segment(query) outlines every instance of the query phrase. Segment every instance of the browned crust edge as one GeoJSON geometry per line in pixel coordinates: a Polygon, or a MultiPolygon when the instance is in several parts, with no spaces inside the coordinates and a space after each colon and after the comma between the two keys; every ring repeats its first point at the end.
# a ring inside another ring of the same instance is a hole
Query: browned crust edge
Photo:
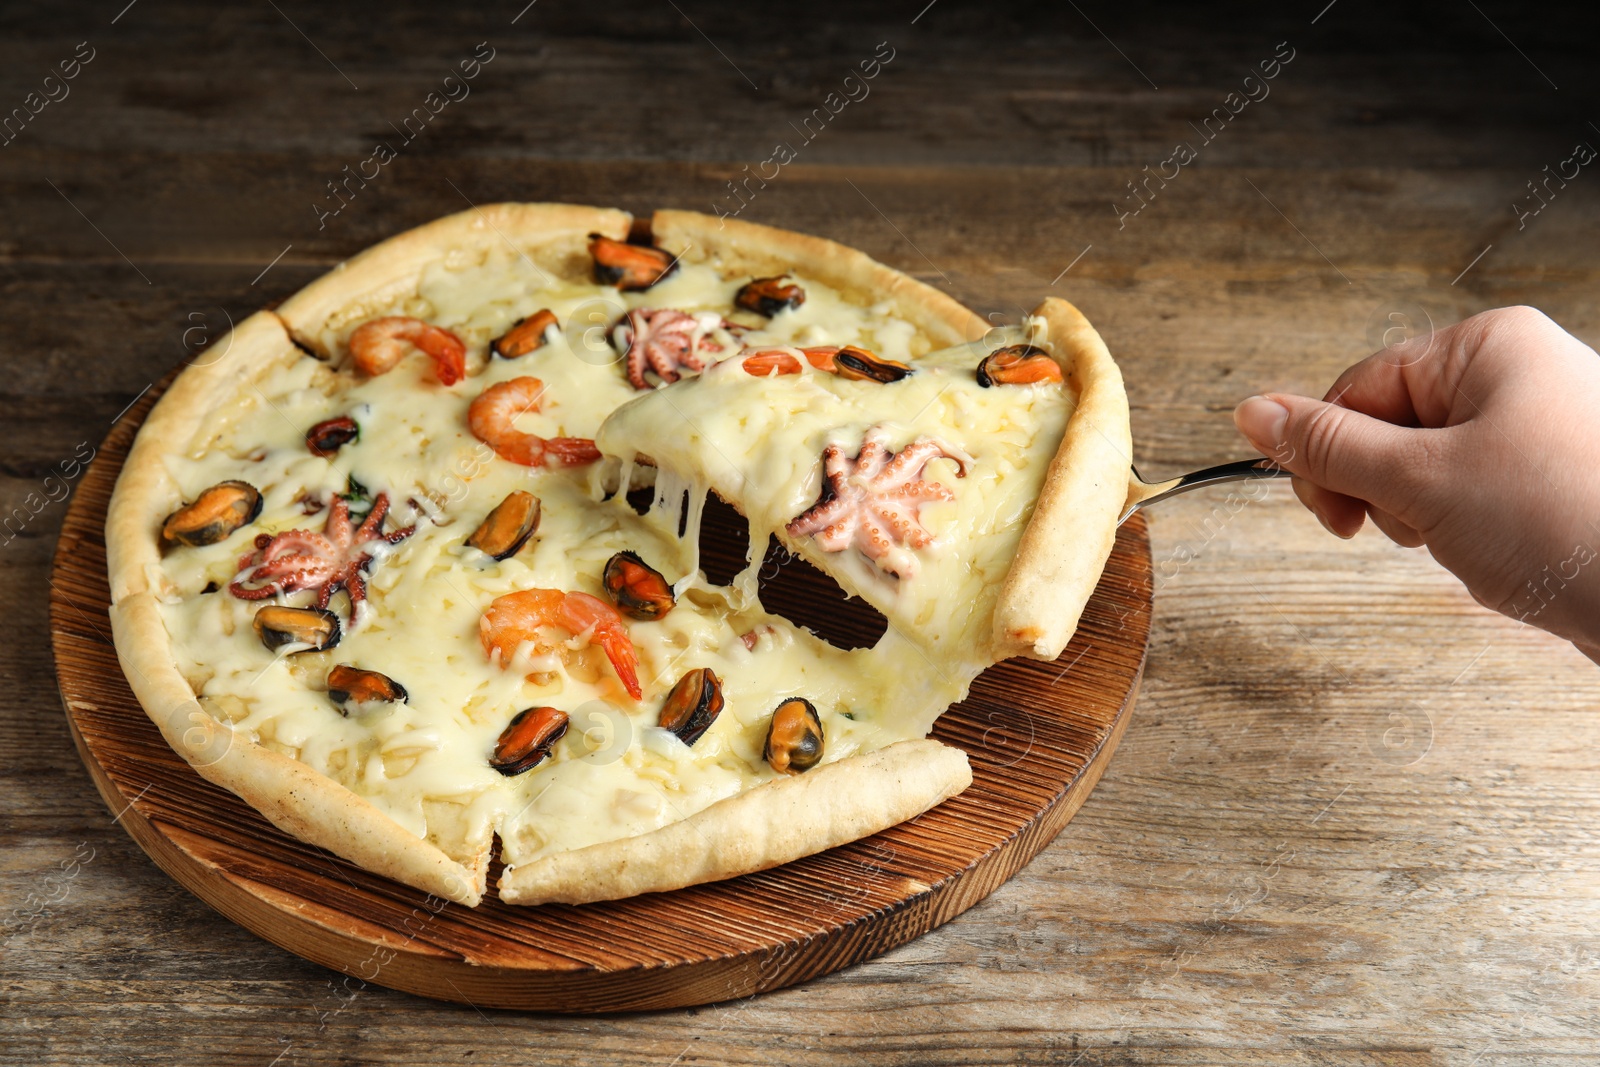
{"type": "Polygon", "coordinates": [[[1021,655],[1050,661],[1059,656],[1070,639],[1110,556],[1129,481],[1132,448],[1127,398],[1121,374],[1102,339],[1078,309],[1064,299],[1048,298],[1033,313],[1046,327],[1036,342],[1056,359],[1078,399],[1004,583],[995,609],[993,634],[998,658],[1021,655]]]}
{"type": "Polygon", "coordinates": [[[559,853],[505,871],[499,882],[500,899],[512,904],[583,903],[670,890],[763,870],[865,837],[910,819],[967,788],[972,779],[966,753],[930,739],[902,741],[878,750],[822,765],[798,777],[783,777],[725,799],[681,821],[638,836],[559,853]]]}

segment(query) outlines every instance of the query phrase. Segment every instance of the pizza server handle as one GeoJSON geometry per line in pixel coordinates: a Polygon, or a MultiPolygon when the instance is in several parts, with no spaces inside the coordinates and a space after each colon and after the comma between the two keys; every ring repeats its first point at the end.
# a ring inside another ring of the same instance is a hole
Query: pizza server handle
{"type": "Polygon", "coordinates": [[[1146,506],[1198,488],[1228,482],[1288,477],[1292,474],[1267,458],[1260,458],[1233,462],[1207,468],[1172,479],[1156,483],[1144,481],[1136,468],[1132,468],[1129,490],[1124,509],[1118,520],[1119,525],[1146,506]]]}

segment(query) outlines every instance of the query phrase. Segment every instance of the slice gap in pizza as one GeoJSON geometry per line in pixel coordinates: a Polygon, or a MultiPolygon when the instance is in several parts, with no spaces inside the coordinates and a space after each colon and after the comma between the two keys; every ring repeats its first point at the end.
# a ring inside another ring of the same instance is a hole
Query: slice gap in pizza
{"type": "Polygon", "coordinates": [[[1009,424],[967,386],[949,386],[965,408],[934,392],[926,413],[864,407],[853,424],[813,430],[808,459],[751,439],[741,454],[798,483],[786,499],[750,473],[728,482],[685,433],[685,414],[709,397],[807,387],[825,407],[841,402],[813,372],[757,378],[741,369],[740,353],[846,349],[917,371],[880,389],[927,389],[979,320],[955,302],[849,249],[813,238],[683,213],[656,213],[656,247],[627,243],[633,222],[625,213],[562,205],[492,205],[420,227],[350,260],[273,311],[252,316],[174,383],[141,430],[113,498],[107,529],[116,644],[137,697],[176,751],[286,831],[379,873],[468,905],[483,899],[496,836],[506,865],[497,892],[508,903],[606,900],[755,871],[873,833],[927,810],[971,781],[965,754],[924,738],[934,716],[963,692],[972,672],[1002,654],[1058,651],[1108,551],[1115,510],[1088,490],[1094,443],[1126,441],[1126,411],[1106,401],[1116,368],[1074,355],[1094,333],[1065,305],[1041,309],[1041,345],[1063,360],[1069,402],[1043,399],[1031,430],[1009,424]],[[728,498],[851,588],[885,612],[901,645],[845,651],[761,607],[750,574],[725,587],[704,579],[692,530],[709,486],[728,498]],[[834,479],[847,490],[891,470],[862,474],[863,441],[903,456],[945,413],[969,419],[907,477],[880,477],[878,498],[912,485],[918,530],[903,555],[818,550],[786,525],[821,501],[821,451],[833,443],[856,468],[834,479]],[[900,584],[946,574],[972,528],[1017,562],[981,561],[972,607],[899,594],[900,584]],[[1009,512],[973,525],[960,505],[992,481],[1009,512]],[[655,506],[640,514],[618,489],[653,483],[655,506]],[[981,430],[1007,434],[1025,458],[998,451],[981,430]],[[1104,410],[1091,435],[1084,414],[1104,410]]]}

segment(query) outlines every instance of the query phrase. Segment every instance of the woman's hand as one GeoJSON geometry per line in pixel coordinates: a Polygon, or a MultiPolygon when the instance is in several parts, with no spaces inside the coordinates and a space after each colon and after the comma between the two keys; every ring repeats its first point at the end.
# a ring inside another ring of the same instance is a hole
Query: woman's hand
{"type": "Polygon", "coordinates": [[[1516,307],[1488,311],[1432,334],[1380,352],[1345,371],[1321,401],[1285,394],[1250,397],[1234,411],[1237,427],[1256,447],[1293,473],[1297,496],[1333,534],[1352,538],[1368,515],[1387,536],[1408,548],[1423,545],[1464,584],[1479,603],[1564,637],[1600,663],[1600,356],[1535,309],[1516,307]]]}

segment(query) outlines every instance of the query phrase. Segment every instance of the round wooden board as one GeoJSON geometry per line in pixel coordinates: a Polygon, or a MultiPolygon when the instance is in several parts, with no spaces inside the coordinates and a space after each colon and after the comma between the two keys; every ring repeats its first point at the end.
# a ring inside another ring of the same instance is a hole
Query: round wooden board
{"type": "MultiPolygon", "coordinates": [[[[1070,646],[1056,664],[1014,659],[989,669],[973,685],[970,697],[941,716],[932,735],[970,754],[973,786],[926,814],[870,838],[757,874],[668,893],[584,906],[514,907],[500,903],[492,887],[478,909],[451,904],[375,875],[282,833],[232,794],[204,780],[171,750],[128,689],[110,637],[103,523],[109,498],[132,439],[167,381],[146,394],[115,426],[79,486],[64,523],[52,571],[52,630],[59,684],[76,744],[103,798],[135,840],[166,872],[228,917],[287,950],[363,981],[477,1006],[579,1012],[655,1009],[711,1003],[791,985],[876,956],[938,926],[980,901],[1040,851],[1068,822],[1097,782],[1126,726],[1143,666],[1151,616],[1152,569],[1146,528],[1138,515],[1121,529],[1102,581],[1070,646]]],[[[805,623],[809,603],[817,626],[841,611],[836,586],[801,578],[768,606],[805,623]]],[[[745,533],[728,529],[718,541],[743,550],[745,533]]]]}

